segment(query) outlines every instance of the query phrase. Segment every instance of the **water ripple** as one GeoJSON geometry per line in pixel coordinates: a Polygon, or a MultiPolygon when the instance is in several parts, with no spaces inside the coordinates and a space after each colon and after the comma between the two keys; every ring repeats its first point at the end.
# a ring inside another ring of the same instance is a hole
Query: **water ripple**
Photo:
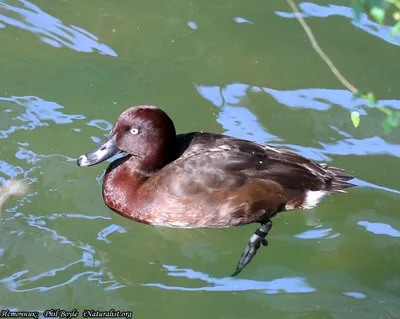
{"type": "Polygon", "coordinates": [[[204,273],[188,269],[177,268],[176,266],[170,265],[163,265],[163,267],[169,271],[167,275],[174,277],[185,277],[189,279],[198,279],[213,285],[214,286],[204,286],[195,288],[178,286],[169,286],[159,283],[153,283],[141,284],[144,286],[156,287],[168,290],[193,291],[247,291],[260,290],[268,294],[276,294],[280,292],[293,293],[308,293],[316,291],[316,289],[307,284],[305,279],[301,277],[287,277],[275,279],[271,281],[261,281],[242,279],[230,277],[222,278],[214,278],[204,273]]]}
{"type": "Polygon", "coordinates": [[[92,52],[96,50],[101,54],[116,57],[117,53],[107,45],[98,42],[98,37],[81,28],[73,25],[68,26],[64,25],[62,21],[48,14],[42,10],[36,5],[26,0],[18,0],[20,7],[7,4],[3,1],[0,1],[0,6],[6,14],[0,14],[0,29],[6,25],[14,26],[21,29],[26,30],[39,35],[40,39],[45,43],[54,47],[59,48],[64,46],[79,52],[92,52]],[[16,13],[18,18],[14,17],[16,13]]]}
{"type": "MultiPolygon", "coordinates": [[[[310,109],[324,111],[336,105],[348,110],[359,109],[360,114],[367,114],[361,107],[368,107],[366,100],[353,97],[352,93],[346,90],[322,89],[275,90],[270,88],[263,88],[234,82],[223,87],[196,85],[196,89],[202,97],[221,109],[217,121],[222,124],[227,134],[242,138],[248,138],[249,134],[254,136],[253,140],[260,142],[271,142],[271,140],[280,140],[279,137],[267,133],[257,121],[257,117],[244,106],[249,92],[260,94],[264,92],[270,95],[278,102],[288,107],[310,109]]],[[[360,139],[352,138],[349,134],[343,133],[346,138],[335,143],[325,143],[319,142],[323,149],[286,144],[284,146],[289,147],[312,160],[330,161],[328,154],[337,155],[364,155],[387,154],[400,158],[400,147],[389,143],[382,138],[377,136],[360,139]]],[[[378,100],[380,105],[400,110],[400,100],[378,100]]],[[[334,130],[339,131],[335,126],[331,125],[334,130]]]]}
{"type": "Polygon", "coordinates": [[[362,299],[366,298],[366,295],[362,293],[358,292],[344,292],[343,295],[355,298],[356,299],[362,299]]]}
{"type": "Polygon", "coordinates": [[[246,19],[242,17],[236,17],[235,16],[234,21],[240,24],[245,23],[250,24],[254,24],[251,21],[246,19]]]}
{"type": "MultiPolygon", "coordinates": [[[[302,17],[318,17],[341,16],[345,17],[351,20],[352,24],[370,34],[376,36],[393,45],[400,46],[400,36],[394,37],[391,36],[391,32],[392,26],[380,25],[374,21],[369,19],[367,14],[361,12],[359,21],[355,20],[355,15],[353,9],[349,7],[344,6],[332,5],[323,6],[308,2],[304,2],[299,4],[299,8],[303,10],[302,17]]],[[[295,18],[295,13],[291,12],[286,12],[276,11],[275,13],[279,16],[285,18],[295,18]]]]}
{"type": "Polygon", "coordinates": [[[0,114],[2,114],[2,118],[0,121],[0,138],[6,138],[11,134],[19,130],[32,130],[37,127],[49,126],[49,122],[53,122],[57,124],[64,124],[71,123],[75,120],[81,120],[85,118],[84,116],[76,114],[68,115],[57,110],[65,108],[64,107],[52,101],[47,101],[35,96],[14,96],[10,97],[0,97],[1,104],[7,105],[7,103],[13,103],[12,109],[0,109],[0,114]],[[11,125],[8,119],[10,116],[15,124],[11,125]],[[14,112],[16,114],[13,118],[14,112]]]}
{"type": "Polygon", "coordinates": [[[110,220],[111,218],[112,217],[100,216],[93,216],[76,213],[55,213],[45,216],[40,216],[37,218],[46,218],[50,220],[54,220],[58,218],[78,218],[91,220],[98,219],[110,220]]]}
{"type": "Polygon", "coordinates": [[[191,21],[190,21],[186,24],[193,30],[199,29],[198,28],[198,26],[195,22],[191,21]]]}
{"type": "Polygon", "coordinates": [[[113,224],[108,226],[107,227],[98,233],[98,235],[97,239],[100,240],[104,241],[107,243],[111,243],[111,242],[108,238],[107,240],[107,236],[114,232],[122,233],[126,233],[127,231],[126,229],[121,226],[113,224]]]}
{"type": "MultiPolygon", "coordinates": [[[[306,148],[310,155],[308,155],[310,159],[327,160],[331,159],[328,157],[323,157],[322,158],[323,154],[346,155],[356,155],[360,156],[365,155],[370,155],[387,154],[396,157],[400,158],[400,147],[397,145],[392,145],[390,144],[382,138],[377,136],[361,139],[349,138],[341,141],[337,141],[335,144],[331,143],[329,144],[320,142],[320,145],[324,147],[325,151],[317,148],[309,147],[306,148]],[[317,155],[322,157],[313,157],[317,155]]],[[[290,148],[299,152],[303,152],[304,148],[298,145],[286,144],[286,146],[290,148]]]]}
{"type": "Polygon", "coordinates": [[[96,127],[104,131],[110,131],[113,126],[113,124],[105,120],[99,119],[95,119],[97,120],[92,120],[87,123],[88,126],[91,126],[96,127]]]}
{"type": "MultiPolygon", "coordinates": [[[[354,98],[353,93],[347,90],[335,89],[313,88],[290,90],[276,90],[269,88],[261,88],[265,92],[271,95],[276,101],[289,107],[298,108],[302,108],[318,110],[328,110],[334,105],[338,105],[346,109],[351,110],[358,109],[361,115],[367,113],[362,109],[369,106],[366,100],[359,98],[354,98]]],[[[394,109],[400,110],[400,100],[380,100],[377,101],[380,105],[390,107],[394,109]]],[[[261,89],[257,87],[248,88],[253,92],[259,92],[261,89]]]]}
{"type": "MultiPolygon", "coordinates": [[[[102,260],[94,258],[96,251],[94,247],[88,244],[81,243],[70,240],[66,237],[58,234],[57,230],[47,227],[44,219],[53,219],[46,216],[40,216],[30,215],[26,216],[20,212],[7,220],[18,218],[19,220],[26,221],[27,224],[42,231],[42,238],[47,238],[46,232],[51,234],[51,238],[56,242],[62,245],[66,245],[70,247],[76,247],[82,251],[82,257],[63,266],[45,270],[36,275],[29,277],[24,276],[29,273],[29,270],[24,270],[18,271],[7,277],[0,279],[0,283],[6,283],[9,290],[16,292],[24,292],[37,290],[40,291],[46,291],[67,285],[77,280],[82,276],[86,276],[89,281],[96,281],[100,284],[108,284],[104,289],[117,289],[124,286],[115,280],[102,280],[106,275],[101,267],[102,260]],[[98,268],[98,270],[78,272],[73,270],[74,275],[67,280],[60,283],[49,285],[47,278],[51,277],[64,278],[57,273],[64,272],[70,273],[70,268],[75,266],[80,267],[81,264],[85,267],[98,268]],[[35,283],[35,287],[27,288],[23,288],[23,286],[30,283],[35,283]],[[40,284],[41,279],[48,284],[45,286],[40,284]]],[[[29,235],[33,234],[15,230],[11,230],[8,234],[13,235],[20,236],[24,233],[29,235]]],[[[45,241],[43,245],[49,249],[53,249],[47,246],[45,241]]]]}
{"type": "Polygon", "coordinates": [[[317,239],[326,237],[327,238],[334,238],[340,236],[340,234],[338,233],[331,233],[333,230],[333,228],[327,228],[323,229],[314,229],[303,232],[294,236],[297,238],[304,239],[317,239]]]}
{"type": "Polygon", "coordinates": [[[384,223],[363,221],[358,221],[357,224],[364,227],[367,231],[372,233],[376,235],[387,235],[395,238],[399,238],[400,236],[400,230],[398,230],[394,228],[390,225],[384,223]]]}

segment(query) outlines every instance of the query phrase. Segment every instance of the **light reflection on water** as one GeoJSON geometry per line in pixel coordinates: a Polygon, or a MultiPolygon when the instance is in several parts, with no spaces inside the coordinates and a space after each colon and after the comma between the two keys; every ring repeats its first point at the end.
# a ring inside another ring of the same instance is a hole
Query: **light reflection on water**
{"type": "Polygon", "coordinates": [[[375,222],[377,223],[366,221],[358,221],[357,224],[361,226],[365,227],[366,230],[376,235],[387,235],[395,238],[399,238],[400,236],[400,230],[395,229],[395,228],[390,225],[383,223],[375,222]]]}
{"type": "Polygon", "coordinates": [[[253,24],[251,21],[246,19],[242,17],[236,17],[235,16],[234,21],[241,24],[244,23],[253,24]]]}
{"type": "MultiPolygon", "coordinates": [[[[400,158],[400,148],[398,144],[392,144],[380,137],[375,136],[356,139],[346,132],[341,134],[344,138],[333,143],[326,143],[319,141],[321,148],[285,143],[276,143],[280,138],[264,131],[264,128],[259,124],[255,115],[244,106],[249,93],[262,94],[269,94],[278,102],[286,107],[311,109],[319,111],[325,111],[335,105],[348,110],[352,110],[366,105],[366,101],[362,99],[354,99],[351,92],[344,90],[322,89],[304,89],[281,91],[268,88],[262,88],[245,84],[235,83],[222,86],[208,86],[196,85],[196,89],[202,97],[221,109],[216,119],[223,127],[226,134],[259,142],[289,148],[302,155],[312,160],[321,161],[331,161],[330,155],[372,155],[385,154],[400,158]]],[[[393,109],[400,110],[400,100],[378,100],[379,104],[393,109]]],[[[400,193],[400,190],[395,190],[356,179],[353,182],[360,186],[372,187],[400,193]]],[[[341,130],[331,124],[330,128],[341,133],[341,130]]],[[[363,114],[364,110],[359,112],[363,114]]]]}
{"type": "Polygon", "coordinates": [[[11,134],[19,130],[34,130],[36,127],[49,126],[49,122],[53,122],[55,124],[68,124],[73,123],[74,120],[80,120],[85,118],[84,116],[75,114],[71,115],[63,113],[59,110],[64,108],[64,107],[54,102],[44,100],[38,97],[32,96],[14,96],[10,97],[0,97],[1,109],[2,117],[0,121],[0,138],[6,138],[11,134]],[[10,120],[12,120],[13,125],[10,125],[10,120]],[[6,106],[11,105],[11,108],[6,106]],[[9,127],[6,130],[5,127],[9,127]]]}
{"type": "MultiPolygon", "coordinates": [[[[366,100],[359,98],[355,98],[351,91],[340,89],[310,88],[291,90],[277,90],[270,88],[260,87],[242,83],[233,83],[222,86],[212,86],[196,85],[196,89],[202,97],[209,101],[217,107],[230,106],[228,105],[239,106],[250,92],[255,93],[260,93],[264,92],[272,96],[279,103],[287,107],[293,108],[310,109],[322,111],[328,110],[333,106],[339,106],[350,111],[355,109],[359,109],[361,114],[365,115],[367,113],[361,108],[367,108],[368,104],[366,100]]],[[[386,100],[382,99],[377,101],[378,104],[398,110],[400,110],[400,100],[386,100]]]]}
{"type": "MultiPolygon", "coordinates": [[[[14,159],[25,162],[24,167],[14,164],[15,161],[0,160],[0,184],[10,179],[25,179],[32,187],[29,194],[22,199],[14,201],[14,206],[6,209],[2,219],[7,227],[2,229],[10,238],[23,237],[31,245],[31,241],[36,238],[35,234],[41,234],[42,241],[37,248],[41,254],[45,256],[43,249],[60,252],[70,249],[80,250],[82,255],[80,259],[66,261],[66,264],[57,268],[46,269],[46,263],[36,266],[33,272],[38,274],[29,276],[30,270],[16,270],[10,275],[1,276],[0,283],[6,284],[8,290],[15,292],[46,291],[67,285],[75,281],[85,278],[89,281],[95,281],[102,285],[106,291],[122,287],[116,280],[109,280],[109,276],[104,273],[98,254],[94,246],[77,239],[60,234],[58,230],[47,223],[59,219],[79,219],[94,222],[98,220],[108,221],[110,217],[86,215],[82,213],[52,213],[40,216],[40,208],[28,214],[22,213],[24,204],[31,201],[38,195],[35,185],[40,179],[42,183],[51,181],[51,176],[43,180],[37,177],[46,172],[50,163],[74,162],[77,160],[65,154],[41,154],[33,151],[34,146],[26,142],[18,142],[14,143],[10,143],[6,146],[15,150],[14,159]],[[28,228],[22,227],[21,229],[7,228],[13,221],[28,225],[28,228]],[[49,284],[48,277],[57,277],[61,282],[55,283],[49,284]],[[82,271],[80,265],[92,268],[92,270],[82,271]],[[74,274],[66,279],[62,272],[70,275],[71,269],[74,274]]],[[[0,97],[0,138],[11,141],[10,136],[20,130],[31,131],[35,129],[57,124],[74,126],[76,121],[84,120],[86,116],[61,112],[65,108],[54,102],[44,100],[38,97],[30,96],[14,97],[0,97]]],[[[127,231],[121,226],[108,224],[104,229],[98,232],[98,239],[110,243],[107,236],[116,231],[122,233],[127,231]]],[[[101,120],[99,121],[89,121],[86,125],[99,128],[110,123],[101,120]]],[[[7,262],[7,251],[12,250],[12,246],[7,245],[2,248],[3,261],[7,262]]],[[[63,175],[57,184],[62,184],[69,181],[63,181],[64,174],[60,171],[63,175]]],[[[0,241],[3,245],[2,237],[0,241]]]]}
{"type": "MultiPolygon", "coordinates": [[[[305,18],[310,17],[317,17],[342,16],[348,18],[352,24],[356,26],[362,30],[370,34],[378,37],[391,44],[398,46],[400,45],[400,34],[396,37],[392,37],[391,34],[392,26],[380,25],[376,22],[368,18],[368,14],[362,13],[360,16],[360,21],[355,20],[355,15],[353,9],[349,7],[344,6],[332,5],[326,5],[326,6],[308,2],[303,2],[298,5],[302,11],[301,16],[305,18]]],[[[286,12],[276,11],[275,13],[280,16],[284,18],[296,18],[294,12],[286,12]]]]}
{"type": "Polygon", "coordinates": [[[166,290],[172,290],[189,292],[208,291],[252,292],[256,291],[271,295],[280,295],[281,299],[268,299],[269,307],[276,309],[280,309],[300,315],[304,313],[309,313],[314,310],[323,309],[328,311],[336,318],[347,318],[349,313],[358,314],[357,307],[363,313],[362,309],[369,309],[370,318],[394,318],[400,309],[396,296],[387,293],[383,291],[374,291],[346,274],[326,272],[322,270],[315,274],[310,275],[306,278],[302,277],[285,277],[267,281],[251,280],[227,277],[223,278],[215,278],[201,272],[186,268],[179,268],[173,265],[161,265],[167,272],[167,276],[175,278],[186,278],[185,285],[169,285],[162,283],[146,283],[141,286],[154,287],[166,290]],[[343,287],[350,285],[355,290],[349,291],[343,291],[343,287]],[[206,282],[202,286],[199,281],[206,282]],[[361,303],[354,304],[355,300],[361,303]],[[292,294],[296,296],[294,301],[292,294]],[[374,304],[373,308],[368,306],[374,304]]]}
{"type": "MultiPolygon", "coordinates": [[[[18,271],[9,276],[4,277],[0,279],[0,283],[7,284],[8,289],[14,292],[41,291],[46,291],[67,285],[83,277],[90,281],[95,281],[104,286],[105,291],[124,287],[109,276],[104,270],[102,264],[103,260],[94,258],[98,253],[95,248],[91,245],[83,243],[78,239],[71,240],[64,236],[60,235],[56,229],[49,228],[46,224],[46,220],[54,220],[58,218],[76,218],[89,220],[102,219],[110,219],[102,216],[86,216],[82,214],[64,213],[55,213],[48,216],[38,216],[30,215],[26,216],[21,213],[17,213],[6,220],[18,219],[20,221],[24,221],[30,226],[40,230],[43,238],[44,248],[51,251],[59,250],[58,246],[68,245],[60,250],[64,250],[73,247],[81,250],[82,256],[80,259],[70,262],[63,266],[39,272],[39,274],[27,277],[31,270],[26,270],[18,271]],[[45,285],[44,282],[48,282],[48,277],[65,277],[59,276],[62,271],[70,275],[72,267],[76,268],[73,275],[65,281],[61,282],[57,284],[45,285]],[[95,269],[81,272],[79,265],[95,269]],[[28,289],[23,287],[27,285],[31,286],[28,289]]],[[[98,233],[103,237],[97,240],[104,240],[108,243],[111,243],[106,237],[110,234],[115,231],[122,233],[127,231],[123,227],[116,225],[110,225],[98,233]]],[[[17,230],[10,230],[8,235],[22,236],[24,232],[17,230]]],[[[25,233],[28,236],[33,234],[25,233]]],[[[37,271],[33,270],[34,274],[37,271]]]]}
{"type": "MultiPolygon", "coordinates": [[[[303,232],[294,236],[297,238],[304,239],[310,239],[325,238],[323,237],[330,238],[334,238],[338,236],[340,236],[340,234],[336,233],[331,234],[331,233],[333,230],[333,228],[327,228],[323,229],[313,229],[303,232]]],[[[318,225],[319,227],[322,225],[318,225]]]]}
{"type": "Polygon", "coordinates": [[[197,279],[206,282],[210,286],[203,286],[195,288],[176,286],[170,286],[159,283],[153,283],[141,284],[144,286],[152,286],[164,289],[171,290],[194,291],[243,291],[260,290],[268,294],[276,294],[280,292],[291,293],[307,293],[314,292],[317,290],[308,284],[307,284],[306,279],[301,277],[294,277],[280,278],[269,281],[261,281],[235,278],[231,277],[219,278],[214,278],[206,274],[190,269],[181,269],[172,265],[162,265],[168,271],[168,275],[174,277],[184,277],[192,280],[197,279]]]}
{"type": "Polygon", "coordinates": [[[79,27],[72,25],[68,26],[64,25],[62,21],[48,14],[42,10],[37,5],[25,0],[18,0],[19,6],[13,6],[1,0],[0,7],[2,14],[0,14],[0,29],[6,27],[6,25],[17,27],[23,30],[29,31],[38,35],[43,42],[54,47],[59,48],[64,46],[79,52],[91,52],[96,51],[103,55],[107,55],[116,57],[117,53],[107,45],[99,42],[97,37],[89,32],[79,27]]]}

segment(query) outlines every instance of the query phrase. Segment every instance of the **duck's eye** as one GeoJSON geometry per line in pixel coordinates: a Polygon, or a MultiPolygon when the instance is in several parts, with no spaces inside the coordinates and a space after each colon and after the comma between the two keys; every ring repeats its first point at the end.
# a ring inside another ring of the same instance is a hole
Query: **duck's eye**
{"type": "Polygon", "coordinates": [[[135,135],[139,133],[139,130],[135,128],[132,128],[130,131],[131,134],[135,135]]]}

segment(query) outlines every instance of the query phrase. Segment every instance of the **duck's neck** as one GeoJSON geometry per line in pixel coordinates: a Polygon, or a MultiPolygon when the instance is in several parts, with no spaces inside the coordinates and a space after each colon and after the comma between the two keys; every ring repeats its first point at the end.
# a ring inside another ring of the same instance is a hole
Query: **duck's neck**
{"type": "Polygon", "coordinates": [[[123,216],[140,222],[145,223],[149,216],[146,215],[146,211],[143,206],[145,206],[144,200],[139,195],[141,186],[162,167],[156,167],[145,164],[136,157],[129,155],[116,160],[110,164],[106,171],[104,176],[102,192],[104,201],[107,206],[115,212],[123,216]]]}

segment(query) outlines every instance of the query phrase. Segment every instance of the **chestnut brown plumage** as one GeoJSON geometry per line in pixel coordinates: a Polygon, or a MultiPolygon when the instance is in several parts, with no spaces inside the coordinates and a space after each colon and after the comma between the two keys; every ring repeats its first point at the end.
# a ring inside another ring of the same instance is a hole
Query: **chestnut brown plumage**
{"type": "Polygon", "coordinates": [[[176,135],[174,124],[165,112],[155,106],[138,106],[130,108],[121,114],[106,140],[93,151],[81,156],[78,160],[79,166],[90,166],[103,161],[122,151],[128,154],[110,164],[105,173],[103,184],[103,196],[105,204],[115,212],[138,222],[158,226],[185,228],[217,228],[243,225],[251,223],[261,223],[262,227],[252,236],[237,268],[235,274],[239,273],[253,257],[261,243],[267,244],[265,238],[272,225],[269,219],[279,212],[298,209],[311,209],[326,196],[333,193],[343,193],[344,189],[355,185],[347,181],[353,178],[341,169],[323,164],[317,164],[291,151],[224,135],[210,133],[196,132],[176,135]]]}

